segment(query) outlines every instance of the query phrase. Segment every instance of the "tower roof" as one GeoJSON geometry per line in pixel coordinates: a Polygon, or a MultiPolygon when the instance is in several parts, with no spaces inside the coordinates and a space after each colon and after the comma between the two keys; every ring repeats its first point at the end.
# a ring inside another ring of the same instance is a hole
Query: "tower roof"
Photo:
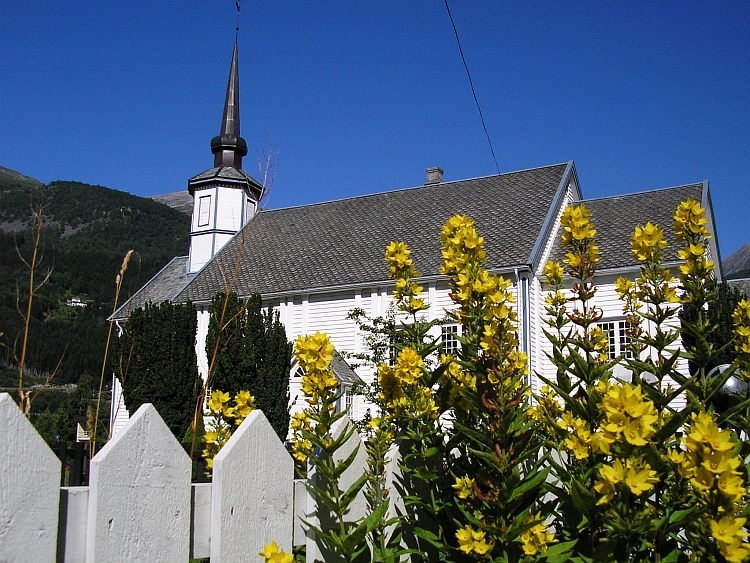
{"type": "Polygon", "coordinates": [[[233,53],[226,94],[220,134],[211,140],[211,150],[214,155],[214,166],[233,166],[242,169],[242,158],[248,153],[246,141],[240,136],[239,91],[238,55],[238,46],[235,42],[233,53]]]}

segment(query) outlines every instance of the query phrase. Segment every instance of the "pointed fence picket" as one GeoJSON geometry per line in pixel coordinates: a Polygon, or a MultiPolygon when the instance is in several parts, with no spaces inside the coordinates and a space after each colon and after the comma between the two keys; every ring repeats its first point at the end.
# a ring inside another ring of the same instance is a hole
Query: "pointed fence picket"
{"type": "MultiPolygon", "coordinates": [[[[273,540],[288,553],[294,545],[307,545],[308,561],[321,560],[312,534],[305,535],[301,520],[316,521],[318,511],[302,480],[295,480],[292,460],[261,411],[254,411],[237,430],[214,461],[213,483],[190,483],[191,461],[151,404],[143,405],[109,443],[91,460],[89,487],[60,487],[60,461],[7,394],[0,394],[0,562],[28,563],[116,563],[120,561],[187,562],[189,558],[210,557],[211,563],[255,562],[258,551],[273,540]]],[[[342,460],[359,446],[355,462],[341,479],[343,489],[355,482],[366,468],[366,453],[356,431],[336,455],[342,460]]],[[[365,515],[366,505],[362,494],[353,504],[350,518],[355,519],[365,515]]],[[[340,434],[352,422],[344,417],[333,431],[340,434]]]]}

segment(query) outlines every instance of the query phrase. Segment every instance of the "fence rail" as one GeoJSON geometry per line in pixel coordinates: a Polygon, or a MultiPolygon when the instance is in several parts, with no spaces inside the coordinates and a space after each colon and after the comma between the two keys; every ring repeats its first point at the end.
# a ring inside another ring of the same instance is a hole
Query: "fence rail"
{"type": "MultiPolygon", "coordinates": [[[[140,407],[123,429],[90,460],[88,486],[60,487],[61,461],[27,420],[7,393],[0,395],[0,562],[58,563],[187,562],[189,558],[210,557],[211,563],[252,562],[258,551],[273,540],[288,553],[294,545],[306,545],[310,563],[318,552],[313,534],[304,532],[300,520],[314,521],[318,511],[302,480],[294,480],[294,462],[260,410],[252,412],[214,459],[213,483],[191,483],[191,460],[150,403],[140,407]]],[[[353,482],[366,469],[363,452],[344,479],[353,482]]],[[[355,432],[344,450],[351,452],[362,440],[355,432]]],[[[350,516],[354,519],[364,515],[364,501],[359,501],[350,516]]]]}

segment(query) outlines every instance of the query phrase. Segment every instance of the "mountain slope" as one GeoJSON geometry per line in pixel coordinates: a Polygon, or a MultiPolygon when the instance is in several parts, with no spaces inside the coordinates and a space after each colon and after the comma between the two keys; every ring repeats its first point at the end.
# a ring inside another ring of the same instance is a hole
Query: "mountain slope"
{"type": "Polygon", "coordinates": [[[32,187],[41,186],[42,182],[30,177],[24,175],[14,170],[0,166],[0,189],[4,189],[5,187],[16,186],[23,186],[32,187]]]}
{"type": "Polygon", "coordinates": [[[737,279],[750,277],[750,243],[747,243],[737,251],[722,262],[722,265],[725,277],[732,279],[737,279]]]}
{"type": "Polygon", "coordinates": [[[149,199],[159,202],[184,213],[191,215],[193,206],[193,198],[186,189],[183,191],[160,195],[153,196],[149,196],[149,199]]]}
{"type": "MultiPolygon", "coordinates": [[[[52,371],[63,353],[64,357],[56,383],[76,382],[84,372],[98,379],[107,331],[106,317],[112,312],[116,278],[126,252],[131,249],[135,251],[124,277],[120,302],[136,291],[175,255],[185,255],[188,249],[189,216],[155,201],[102,187],[73,182],[56,182],[46,185],[3,168],[0,172],[0,328],[3,343],[12,348],[23,325],[15,307],[17,298],[23,307],[28,291],[29,272],[19,258],[16,249],[27,259],[33,253],[32,208],[43,207],[44,225],[42,232],[43,259],[36,273],[38,282],[51,270],[49,280],[41,289],[34,302],[28,365],[41,374],[52,371]]],[[[12,353],[0,350],[0,359],[12,365],[12,353]]]]}

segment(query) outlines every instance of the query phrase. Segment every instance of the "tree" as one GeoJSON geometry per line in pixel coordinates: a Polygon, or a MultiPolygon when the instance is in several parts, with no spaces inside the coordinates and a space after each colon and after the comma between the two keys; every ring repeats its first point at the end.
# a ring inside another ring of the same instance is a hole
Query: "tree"
{"type": "Polygon", "coordinates": [[[233,396],[241,390],[248,390],[254,397],[257,408],[261,409],[280,438],[285,439],[288,431],[289,419],[289,372],[291,364],[292,343],[287,340],[284,327],[270,305],[265,312],[261,307],[261,297],[257,292],[242,302],[234,292],[217,294],[213,299],[206,344],[207,352],[212,359],[209,363],[212,367],[209,377],[209,388],[226,392],[233,396]]]}
{"type": "MultiPolygon", "coordinates": [[[[734,347],[730,344],[734,341],[732,315],[743,296],[739,290],[726,282],[716,283],[715,298],[708,302],[708,320],[711,325],[711,330],[707,332],[705,339],[711,345],[714,352],[709,363],[706,367],[710,370],[717,366],[732,363],[736,356],[734,347]]],[[[683,330],[682,339],[686,346],[695,346],[695,338],[689,329],[690,325],[696,322],[698,315],[698,311],[695,305],[691,303],[685,303],[680,316],[683,330]]],[[[691,361],[691,373],[696,368],[691,361]]]]}
{"type": "Polygon", "coordinates": [[[181,440],[190,426],[193,416],[193,412],[202,382],[197,370],[197,361],[195,347],[197,320],[195,308],[192,303],[176,304],[166,301],[159,305],[147,304],[131,313],[115,346],[113,357],[115,372],[122,385],[125,404],[132,415],[143,403],[152,403],[177,439],[181,440]]]}

